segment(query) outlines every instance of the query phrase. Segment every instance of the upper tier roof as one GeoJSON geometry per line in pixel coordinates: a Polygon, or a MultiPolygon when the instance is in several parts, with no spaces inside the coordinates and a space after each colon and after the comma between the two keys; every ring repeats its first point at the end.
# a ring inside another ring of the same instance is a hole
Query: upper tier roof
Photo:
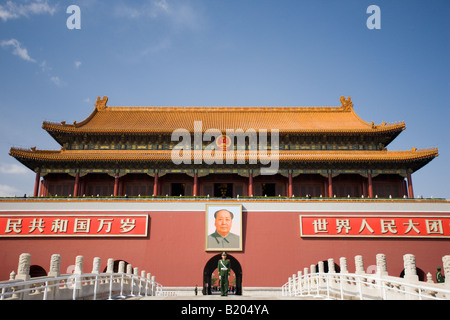
{"type": "Polygon", "coordinates": [[[194,121],[202,121],[202,131],[209,129],[220,129],[223,133],[227,129],[241,129],[245,131],[249,129],[267,129],[270,133],[270,129],[278,129],[280,133],[368,133],[399,132],[406,128],[404,122],[376,125],[364,121],[354,112],[351,98],[346,99],[341,97],[341,107],[110,107],[106,106],[108,98],[99,99],[98,97],[96,104],[96,108],[88,118],[81,122],[72,124],[44,122],[42,127],[49,132],[69,133],[91,133],[95,134],[102,133],[171,133],[177,129],[184,129],[194,132],[194,121]]]}

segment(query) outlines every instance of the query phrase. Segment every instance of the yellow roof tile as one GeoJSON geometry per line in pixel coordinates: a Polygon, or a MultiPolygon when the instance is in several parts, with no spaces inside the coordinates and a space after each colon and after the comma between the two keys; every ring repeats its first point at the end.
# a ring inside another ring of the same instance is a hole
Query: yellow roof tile
{"type": "Polygon", "coordinates": [[[281,132],[291,133],[322,132],[367,132],[400,131],[405,128],[404,122],[389,124],[376,125],[364,121],[354,112],[350,98],[346,100],[341,98],[342,105],[338,107],[110,107],[106,106],[107,96],[102,100],[98,100],[94,112],[86,119],[81,122],[72,124],[44,122],[43,128],[49,131],[92,133],[170,133],[177,129],[186,129],[193,133],[195,121],[201,121],[203,131],[214,128],[223,132],[227,129],[241,129],[245,131],[249,129],[264,129],[268,130],[277,129],[281,132]]]}
{"type": "MultiPolygon", "coordinates": [[[[19,158],[26,158],[35,160],[50,161],[155,161],[171,161],[171,150],[63,150],[59,151],[37,150],[11,148],[10,155],[19,158]]],[[[438,154],[438,149],[433,149],[402,151],[319,151],[312,150],[304,151],[291,151],[279,150],[279,161],[300,161],[309,162],[332,161],[344,162],[365,161],[410,161],[436,157],[438,154]]],[[[260,156],[259,152],[227,152],[223,151],[223,159],[227,158],[236,160],[243,157],[247,161],[250,159],[260,160],[260,156]]],[[[192,151],[191,159],[200,156],[192,151]]],[[[269,156],[272,154],[268,150],[269,156]]],[[[205,153],[202,158],[205,159],[205,153]]]]}

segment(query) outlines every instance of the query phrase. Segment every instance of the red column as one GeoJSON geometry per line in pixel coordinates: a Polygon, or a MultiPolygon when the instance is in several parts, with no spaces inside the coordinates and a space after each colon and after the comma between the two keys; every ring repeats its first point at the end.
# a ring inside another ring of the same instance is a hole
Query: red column
{"type": "Polygon", "coordinates": [[[293,195],[293,188],[292,184],[293,186],[292,179],[292,173],[293,172],[289,171],[288,176],[288,197],[292,197],[293,195]]]}
{"type": "Polygon", "coordinates": [[[77,171],[75,178],[75,182],[74,187],[73,196],[76,197],[78,196],[79,182],[79,174],[77,171]]]}
{"type": "Polygon", "coordinates": [[[414,198],[414,195],[412,182],[412,178],[410,173],[408,173],[407,176],[408,192],[408,197],[410,198],[414,198]]]}
{"type": "Polygon", "coordinates": [[[118,196],[119,179],[119,175],[117,172],[115,176],[114,187],[114,191],[113,195],[116,196],[118,196]]]}
{"type": "Polygon", "coordinates": [[[40,176],[40,172],[38,172],[40,171],[36,172],[35,182],[34,191],[34,197],[38,197],[39,192],[40,176]]]}
{"type": "Polygon", "coordinates": [[[154,178],[154,186],[153,195],[156,196],[158,195],[158,174],[156,171],[154,178]]]}
{"type": "Polygon", "coordinates": [[[373,185],[372,176],[370,172],[368,175],[368,196],[369,198],[373,198],[373,185]]]}
{"type": "Polygon", "coordinates": [[[253,196],[253,174],[252,170],[250,170],[249,175],[249,185],[248,194],[250,197],[253,196]]]}
{"type": "Polygon", "coordinates": [[[124,194],[123,190],[124,186],[124,182],[122,178],[121,180],[119,177],[119,183],[118,196],[123,196],[124,194]]]}
{"type": "Polygon", "coordinates": [[[198,182],[198,175],[197,170],[195,170],[194,175],[194,179],[193,192],[193,196],[197,196],[198,182]]]}
{"type": "Polygon", "coordinates": [[[328,175],[328,195],[330,198],[333,197],[333,192],[332,179],[332,175],[330,172],[328,175]]]}
{"type": "Polygon", "coordinates": [[[44,197],[48,197],[48,180],[47,182],[44,178],[42,181],[41,190],[41,195],[44,197]]]}

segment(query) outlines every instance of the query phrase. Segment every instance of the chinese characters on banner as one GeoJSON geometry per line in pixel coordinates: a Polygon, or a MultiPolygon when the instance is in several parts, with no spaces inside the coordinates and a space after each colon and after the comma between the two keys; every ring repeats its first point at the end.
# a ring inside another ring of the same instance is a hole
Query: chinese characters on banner
{"type": "Polygon", "coordinates": [[[368,216],[350,215],[346,216],[328,215],[300,215],[300,233],[301,237],[381,237],[402,237],[406,238],[410,237],[419,238],[450,238],[450,216],[368,216]]]}
{"type": "Polygon", "coordinates": [[[147,237],[148,215],[11,215],[1,216],[0,218],[0,237],[73,237],[77,237],[81,236],[86,237],[147,237]]]}

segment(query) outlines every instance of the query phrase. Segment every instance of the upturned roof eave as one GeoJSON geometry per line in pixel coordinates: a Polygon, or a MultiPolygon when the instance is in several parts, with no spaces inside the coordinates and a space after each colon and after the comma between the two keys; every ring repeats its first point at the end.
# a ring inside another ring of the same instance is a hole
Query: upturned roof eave
{"type": "MultiPolygon", "coordinates": [[[[137,129],[130,127],[129,129],[119,128],[87,129],[83,128],[78,128],[72,125],[62,125],[44,122],[43,129],[50,133],[51,132],[56,132],[70,134],[150,134],[171,134],[176,129],[156,128],[151,130],[147,129],[137,129]]],[[[404,124],[394,124],[378,128],[356,129],[351,128],[347,129],[330,129],[326,128],[322,129],[294,129],[272,128],[280,133],[284,133],[304,135],[313,134],[375,134],[395,132],[401,132],[406,128],[404,124]]],[[[194,133],[194,130],[187,130],[191,133],[194,133]]],[[[238,130],[234,128],[229,128],[229,130],[238,130]]],[[[206,128],[202,130],[203,133],[208,129],[206,128]]],[[[247,129],[243,129],[245,133],[247,129]]]]}
{"type": "Polygon", "coordinates": [[[42,126],[50,135],[62,145],[73,135],[122,135],[171,134],[175,129],[183,128],[194,134],[194,123],[188,123],[184,121],[185,116],[179,114],[190,114],[194,111],[196,121],[206,121],[202,132],[206,131],[208,125],[225,132],[228,128],[233,130],[241,129],[245,131],[251,128],[256,130],[265,129],[270,133],[270,129],[277,129],[280,134],[311,135],[386,135],[380,140],[386,145],[392,141],[405,127],[404,122],[389,124],[384,123],[377,125],[365,121],[358,116],[354,110],[351,98],[340,97],[342,106],[336,107],[114,107],[106,106],[109,97],[98,97],[93,111],[87,118],[80,122],[71,124],[65,122],[57,123],[45,121],[42,126]],[[250,123],[239,121],[241,115],[252,113],[251,120],[261,114],[273,116],[275,118],[266,118],[250,123]],[[157,117],[163,114],[163,121],[159,127],[154,119],[147,124],[148,119],[144,119],[143,115],[153,114],[157,117]],[[294,117],[303,114],[309,115],[313,121],[294,117]],[[210,113],[216,113],[219,120],[211,121],[210,113]],[[335,121],[334,115],[344,117],[343,122],[335,121]],[[124,118],[117,118],[120,114],[124,118]]]}
{"type": "MultiPolygon", "coordinates": [[[[310,162],[385,162],[413,161],[428,158],[433,158],[439,156],[437,148],[418,150],[414,148],[410,151],[354,151],[348,150],[344,151],[312,150],[280,150],[276,153],[273,151],[268,151],[270,160],[274,153],[277,156],[279,161],[310,162]]],[[[32,160],[73,162],[74,161],[129,161],[171,161],[171,157],[173,150],[63,150],[43,150],[11,148],[10,155],[16,158],[23,158],[32,160]]],[[[229,154],[232,159],[256,159],[264,157],[260,152],[247,151],[243,153],[235,152],[228,152],[224,151],[223,156],[224,160],[229,154]]],[[[192,151],[191,156],[193,161],[196,156],[204,154],[192,151]]]]}

